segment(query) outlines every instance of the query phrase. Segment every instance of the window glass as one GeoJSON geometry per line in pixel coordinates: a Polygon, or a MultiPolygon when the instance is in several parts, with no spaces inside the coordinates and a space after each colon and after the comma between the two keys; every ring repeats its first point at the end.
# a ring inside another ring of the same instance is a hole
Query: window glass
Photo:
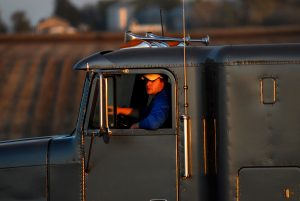
{"type": "MultiPolygon", "coordinates": [[[[145,127],[143,128],[152,130],[160,128],[171,128],[172,126],[171,87],[169,78],[163,75],[159,78],[161,81],[150,81],[145,78],[144,74],[123,74],[121,75],[114,75],[106,76],[107,82],[108,125],[112,129],[128,129],[137,123],[142,125],[140,126],[157,126],[155,127],[145,127]],[[157,86],[162,85],[162,87],[152,94],[147,89],[147,83],[152,86],[154,82],[158,82],[157,86]],[[155,123],[162,118],[162,123],[155,123]],[[161,107],[163,111],[160,111],[161,107]],[[164,84],[159,84],[160,82],[164,84]],[[149,116],[151,114],[151,119],[149,116]]],[[[100,118],[99,109],[99,82],[98,80],[95,89],[95,95],[91,104],[92,104],[91,116],[88,127],[94,129],[99,128],[99,116],[100,118]]]]}

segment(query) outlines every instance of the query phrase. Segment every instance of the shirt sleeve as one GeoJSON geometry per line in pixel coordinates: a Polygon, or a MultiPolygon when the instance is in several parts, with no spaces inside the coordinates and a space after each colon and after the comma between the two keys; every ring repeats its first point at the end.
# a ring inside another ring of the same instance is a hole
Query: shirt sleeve
{"type": "Polygon", "coordinates": [[[149,115],[139,122],[139,128],[152,130],[160,128],[164,123],[167,119],[169,114],[170,108],[169,98],[170,98],[167,92],[165,91],[162,92],[164,93],[159,93],[154,99],[152,105],[152,106],[150,109],[149,115]]]}

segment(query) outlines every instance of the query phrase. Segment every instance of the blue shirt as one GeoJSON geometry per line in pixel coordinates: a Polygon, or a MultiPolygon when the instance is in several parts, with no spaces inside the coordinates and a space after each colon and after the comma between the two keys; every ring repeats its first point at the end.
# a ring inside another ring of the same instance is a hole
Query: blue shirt
{"type": "Polygon", "coordinates": [[[139,123],[139,128],[152,130],[160,128],[165,124],[167,120],[170,116],[171,104],[170,91],[166,86],[162,91],[155,95],[155,96],[150,104],[142,114],[142,119],[139,123]]]}

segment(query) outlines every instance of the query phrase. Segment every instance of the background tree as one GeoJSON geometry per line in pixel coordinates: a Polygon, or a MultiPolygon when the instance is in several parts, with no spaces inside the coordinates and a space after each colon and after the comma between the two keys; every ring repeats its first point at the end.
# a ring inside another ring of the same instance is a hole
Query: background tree
{"type": "Polygon", "coordinates": [[[54,11],[54,15],[65,19],[69,21],[73,26],[76,26],[80,24],[82,20],[80,11],[71,3],[70,4],[69,0],[55,0],[54,11]]]}
{"type": "Polygon", "coordinates": [[[2,20],[0,15],[0,33],[6,33],[7,32],[7,28],[4,22],[2,20]]]}
{"type": "Polygon", "coordinates": [[[240,23],[239,20],[240,15],[237,8],[236,3],[230,2],[225,2],[227,1],[223,2],[218,6],[217,20],[219,23],[220,24],[216,23],[216,24],[221,27],[230,27],[238,25],[240,23]]]}
{"type": "Polygon", "coordinates": [[[94,4],[88,4],[86,5],[80,10],[82,18],[82,21],[90,26],[91,30],[98,31],[106,30],[107,26],[107,8],[111,5],[119,1],[115,0],[111,0],[109,1],[98,1],[98,3],[94,4]]]}
{"type": "Polygon", "coordinates": [[[277,6],[277,4],[279,0],[263,0],[265,1],[257,0],[241,0],[241,4],[242,8],[241,9],[242,13],[242,17],[245,24],[256,25],[263,24],[266,18],[273,15],[276,10],[277,6]]]}
{"type": "Polygon", "coordinates": [[[144,8],[149,6],[150,5],[156,5],[160,7],[161,9],[168,10],[173,8],[181,4],[181,0],[141,0],[134,0],[133,3],[137,6],[135,7],[139,10],[145,9],[144,8]]]}
{"type": "Polygon", "coordinates": [[[91,28],[89,29],[96,31],[94,30],[99,30],[99,28],[101,25],[101,18],[99,13],[95,5],[91,5],[86,5],[80,10],[82,18],[82,22],[86,24],[91,28]]]}
{"type": "Polygon", "coordinates": [[[300,18],[300,11],[299,13],[300,7],[300,1],[298,0],[277,0],[275,5],[276,7],[271,15],[267,16],[264,20],[264,24],[267,25],[289,24],[298,24],[299,26],[300,22],[299,20],[300,18]]]}
{"type": "Polygon", "coordinates": [[[20,33],[31,32],[31,28],[30,23],[24,11],[16,11],[16,12],[12,14],[11,19],[13,22],[13,31],[16,33],[20,33]]]}
{"type": "Polygon", "coordinates": [[[219,3],[217,3],[213,1],[204,1],[198,0],[200,1],[195,2],[192,8],[191,9],[191,28],[195,29],[203,27],[213,27],[220,23],[219,21],[218,14],[220,12],[220,8],[219,3]]]}

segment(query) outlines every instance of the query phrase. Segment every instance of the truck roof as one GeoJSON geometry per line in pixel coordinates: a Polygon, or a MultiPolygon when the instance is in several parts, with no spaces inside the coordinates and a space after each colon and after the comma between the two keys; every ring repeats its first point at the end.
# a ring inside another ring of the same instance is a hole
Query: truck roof
{"type": "MultiPolygon", "coordinates": [[[[213,46],[208,46],[186,47],[186,62],[187,66],[199,66],[205,63],[222,63],[225,65],[248,64],[252,64],[256,63],[267,64],[271,62],[296,63],[300,63],[300,44],[270,44],[268,45],[257,45],[213,46]]],[[[132,68],[143,67],[147,68],[154,67],[182,67],[183,63],[183,47],[170,47],[168,48],[140,48],[122,49],[114,51],[99,52],[81,60],[72,67],[76,70],[86,70],[112,68],[132,68]]]]}

